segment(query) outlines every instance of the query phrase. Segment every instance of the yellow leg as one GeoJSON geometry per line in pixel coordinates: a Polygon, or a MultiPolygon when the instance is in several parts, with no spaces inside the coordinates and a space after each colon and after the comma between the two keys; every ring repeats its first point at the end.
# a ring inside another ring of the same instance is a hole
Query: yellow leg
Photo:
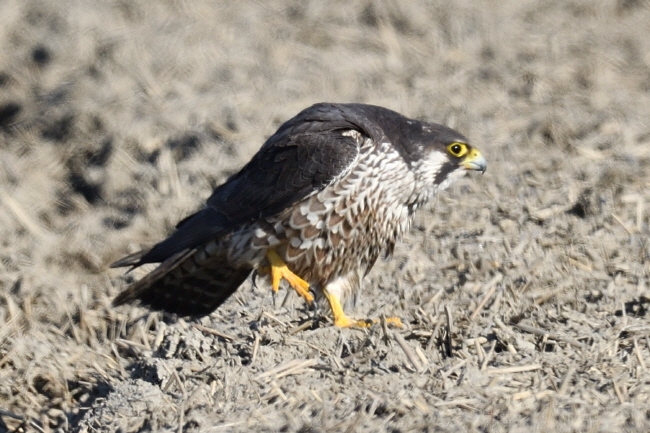
{"type": "Polygon", "coordinates": [[[266,257],[269,262],[271,268],[272,290],[276,293],[278,291],[281,279],[285,279],[289,284],[299,295],[303,297],[308,304],[312,304],[314,300],[313,295],[309,291],[309,284],[301,278],[289,270],[286,264],[273,249],[269,249],[266,254],[266,257]]]}
{"type": "Polygon", "coordinates": [[[326,290],[323,291],[330,305],[334,320],[334,326],[345,328],[346,327],[368,327],[372,325],[372,321],[358,321],[350,319],[344,312],[341,303],[339,299],[336,295],[330,293],[326,290]]]}

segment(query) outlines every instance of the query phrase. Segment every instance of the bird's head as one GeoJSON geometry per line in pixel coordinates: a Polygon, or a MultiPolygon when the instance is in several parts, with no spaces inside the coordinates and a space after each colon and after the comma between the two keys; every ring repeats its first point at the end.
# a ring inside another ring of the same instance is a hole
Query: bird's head
{"type": "Polygon", "coordinates": [[[487,161],[478,149],[469,144],[468,139],[456,131],[443,125],[428,123],[422,123],[420,133],[414,134],[416,138],[418,159],[412,162],[421,179],[429,186],[433,185],[437,189],[444,189],[455,179],[462,176],[469,171],[476,171],[485,172],[487,165],[487,161]]]}
{"type": "Polygon", "coordinates": [[[435,192],[446,187],[455,179],[462,176],[470,170],[485,172],[487,164],[486,160],[478,149],[470,144],[468,139],[460,133],[444,125],[408,118],[394,111],[372,105],[353,104],[354,109],[364,114],[363,121],[357,120],[361,126],[362,132],[371,137],[377,142],[386,142],[395,150],[408,165],[415,177],[412,191],[415,195],[415,202],[423,203],[435,192]]]}

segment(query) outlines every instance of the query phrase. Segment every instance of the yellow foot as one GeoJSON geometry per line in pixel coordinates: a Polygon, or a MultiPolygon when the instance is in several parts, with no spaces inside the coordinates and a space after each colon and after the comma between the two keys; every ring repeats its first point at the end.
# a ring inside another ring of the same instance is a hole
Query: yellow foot
{"type": "MultiPolygon", "coordinates": [[[[367,328],[379,322],[379,319],[375,319],[355,320],[348,317],[343,310],[340,300],[337,296],[324,289],[324,293],[330,305],[334,320],[334,325],[338,327],[345,328],[353,327],[360,328],[367,328]]],[[[403,325],[399,317],[390,317],[386,319],[386,323],[395,326],[400,327],[403,325]]]]}
{"type": "Polygon", "coordinates": [[[285,279],[289,284],[299,295],[303,297],[306,302],[311,305],[314,300],[313,295],[309,291],[309,284],[301,278],[289,270],[286,264],[274,250],[270,249],[266,252],[266,257],[269,262],[271,268],[272,290],[276,293],[278,291],[281,279],[285,279]]]}
{"type": "Polygon", "coordinates": [[[340,317],[336,317],[334,320],[334,325],[338,327],[345,328],[368,328],[374,324],[374,320],[357,320],[351,319],[345,315],[340,317]]]}
{"type": "Polygon", "coordinates": [[[401,327],[404,325],[399,317],[392,316],[394,317],[388,317],[385,319],[387,324],[392,325],[396,327],[401,327]]]}

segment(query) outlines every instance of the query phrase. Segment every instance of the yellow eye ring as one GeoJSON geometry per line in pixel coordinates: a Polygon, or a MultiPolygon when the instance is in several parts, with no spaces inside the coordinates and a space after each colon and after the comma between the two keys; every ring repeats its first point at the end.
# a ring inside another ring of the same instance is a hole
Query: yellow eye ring
{"type": "Polygon", "coordinates": [[[455,157],[459,158],[462,157],[468,153],[468,147],[465,143],[455,142],[450,144],[447,147],[448,152],[455,157]]]}

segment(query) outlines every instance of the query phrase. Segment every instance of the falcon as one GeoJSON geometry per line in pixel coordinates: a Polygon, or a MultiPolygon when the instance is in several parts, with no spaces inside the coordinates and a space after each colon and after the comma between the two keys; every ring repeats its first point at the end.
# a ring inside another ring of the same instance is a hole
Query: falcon
{"type": "Polygon", "coordinates": [[[157,268],[127,288],[114,299],[113,306],[139,301],[142,305],[182,316],[204,317],[218,308],[254,272],[267,277],[275,294],[283,280],[309,304],[314,302],[314,295],[331,309],[334,325],[341,327],[367,327],[371,320],[354,320],[345,314],[343,307],[348,299],[355,298],[365,277],[382,253],[390,254],[399,238],[408,230],[414,212],[453,181],[471,170],[485,172],[486,161],[477,148],[471,146],[463,135],[443,125],[414,120],[383,107],[361,104],[319,103],[304,110],[282,125],[241,170],[215,189],[201,210],[179,222],[171,235],[150,249],[127,256],[110,266],[119,267],[159,263],[157,268]]]}

